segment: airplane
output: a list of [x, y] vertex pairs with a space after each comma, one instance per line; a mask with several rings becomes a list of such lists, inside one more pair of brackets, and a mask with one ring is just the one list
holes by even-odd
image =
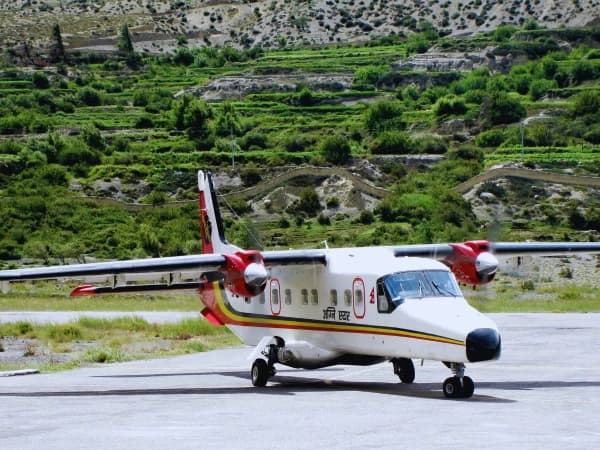
[[[8, 270], [0, 271], [0, 283], [5, 291], [11, 281], [109, 276], [110, 285], [97, 286], [85, 283], [71, 291], [72, 296], [172, 290], [197, 290], [203, 307], [201, 312], [211, 324], [228, 326], [245, 344], [255, 346], [249, 357], [251, 382], [255, 387], [264, 387], [276, 373], [275, 364], [304, 369], [316, 369], [338, 364], [367, 365], [388, 361], [402, 383], [412, 383], [416, 377], [413, 359], [441, 361], [453, 374], [442, 383], [442, 391], [446, 398], [470, 398], [476, 389], [473, 380], [465, 374], [466, 364], [499, 359], [501, 352], [501, 334], [495, 323], [467, 303], [458, 284], [477, 286], [491, 282], [497, 274], [498, 260], [495, 255], [509, 256], [527, 254], [547, 255], [581, 253], [600, 253], [600, 243], [491, 243], [482, 239], [460, 243], [358, 247], [271, 251], [243, 250], [227, 241], [211, 173], [207, 171], [198, 171], [201, 254]], [[163, 282], [144, 284], [128, 282], [128, 277], [152, 279], [158, 273], [163, 275]]]

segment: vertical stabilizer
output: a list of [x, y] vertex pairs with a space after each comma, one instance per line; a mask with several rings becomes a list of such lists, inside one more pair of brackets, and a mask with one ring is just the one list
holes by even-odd
[[240, 249], [233, 245], [228, 243], [225, 237], [223, 224], [212, 180], [212, 174], [208, 171], [198, 171], [199, 200], [200, 220], [200, 229], [202, 249], [202, 253], [232, 253]]

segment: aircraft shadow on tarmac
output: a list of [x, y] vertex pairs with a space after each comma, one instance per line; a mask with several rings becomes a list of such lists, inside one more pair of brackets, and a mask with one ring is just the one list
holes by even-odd
[[[334, 380], [299, 376], [276, 375], [266, 388], [255, 388], [250, 385], [240, 386], [173, 388], [144, 388], [79, 390], [69, 391], [0, 392], [0, 396], [21, 397], [70, 397], [93, 396], [135, 396], [158, 395], [222, 395], [230, 394], [293, 395], [303, 392], [352, 391], [409, 397], [445, 400], [441, 392], [441, 383], [420, 383], [408, 384], [379, 382]], [[600, 381], [508, 381], [504, 382], [481, 382], [476, 385], [478, 389], [491, 389], [511, 391], [531, 390], [549, 388], [553, 389], [570, 388], [600, 387]], [[212, 372], [198, 372], [101, 376], [93, 378], [148, 378], [217, 375], [249, 380], [248, 371], [214, 371]], [[476, 393], [473, 397], [464, 401], [499, 403], [513, 403], [517, 401]], [[296, 370], [284, 371], [277, 372], [299, 372]]]

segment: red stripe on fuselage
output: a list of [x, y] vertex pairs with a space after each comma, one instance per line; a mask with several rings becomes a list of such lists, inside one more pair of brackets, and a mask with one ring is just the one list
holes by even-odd
[[201, 300], [223, 324], [228, 325], [244, 326], [262, 328], [305, 330], [329, 332], [344, 333], [370, 334], [400, 337], [464, 346], [464, 342], [455, 339], [414, 331], [355, 324], [350, 323], [346, 324], [338, 323], [329, 325], [321, 322], [304, 322], [296, 318], [275, 318], [267, 315], [256, 317], [244, 317], [238, 312], [226, 304], [227, 300], [223, 299], [221, 304], [218, 298], [219, 294], [222, 298], [221, 289], [216, 282], [199, 291]]

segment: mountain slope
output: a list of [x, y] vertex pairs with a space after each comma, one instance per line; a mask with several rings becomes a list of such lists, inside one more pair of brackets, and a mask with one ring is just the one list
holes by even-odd
[[590, 25], [600, 21], [600, 2], [596, 0], [556, 0], [552, 1], [530, 0], [497, 1], [485, 0], [474, 0], [468, 3], [458, 0], [435, 1], [329, 0], [299, 1], [277, 0], [240, 1], [200, 0], [0, 0], [0, 44], [4, 49], [25, 43], [35, 46], [46, 44], [50, 38], [52, 25], [59, 23], [67, 48], [95, 48], [101, 50], [114, 50], [115, 38], [123, 24], [130, 24], [138, 48], [151, 52], [161, 52], [173, 50], [177, 37], [186, 36], [190, 44], [278, 47], [286, 45], [298, 45], [361, 41], [417, 29], [420, 21], [428, 21], [437, 29], [447, 34], [458, 35], [491, 30], [503, 24], [521, 25], [530, 19], [542, 26], [552, 28]]

